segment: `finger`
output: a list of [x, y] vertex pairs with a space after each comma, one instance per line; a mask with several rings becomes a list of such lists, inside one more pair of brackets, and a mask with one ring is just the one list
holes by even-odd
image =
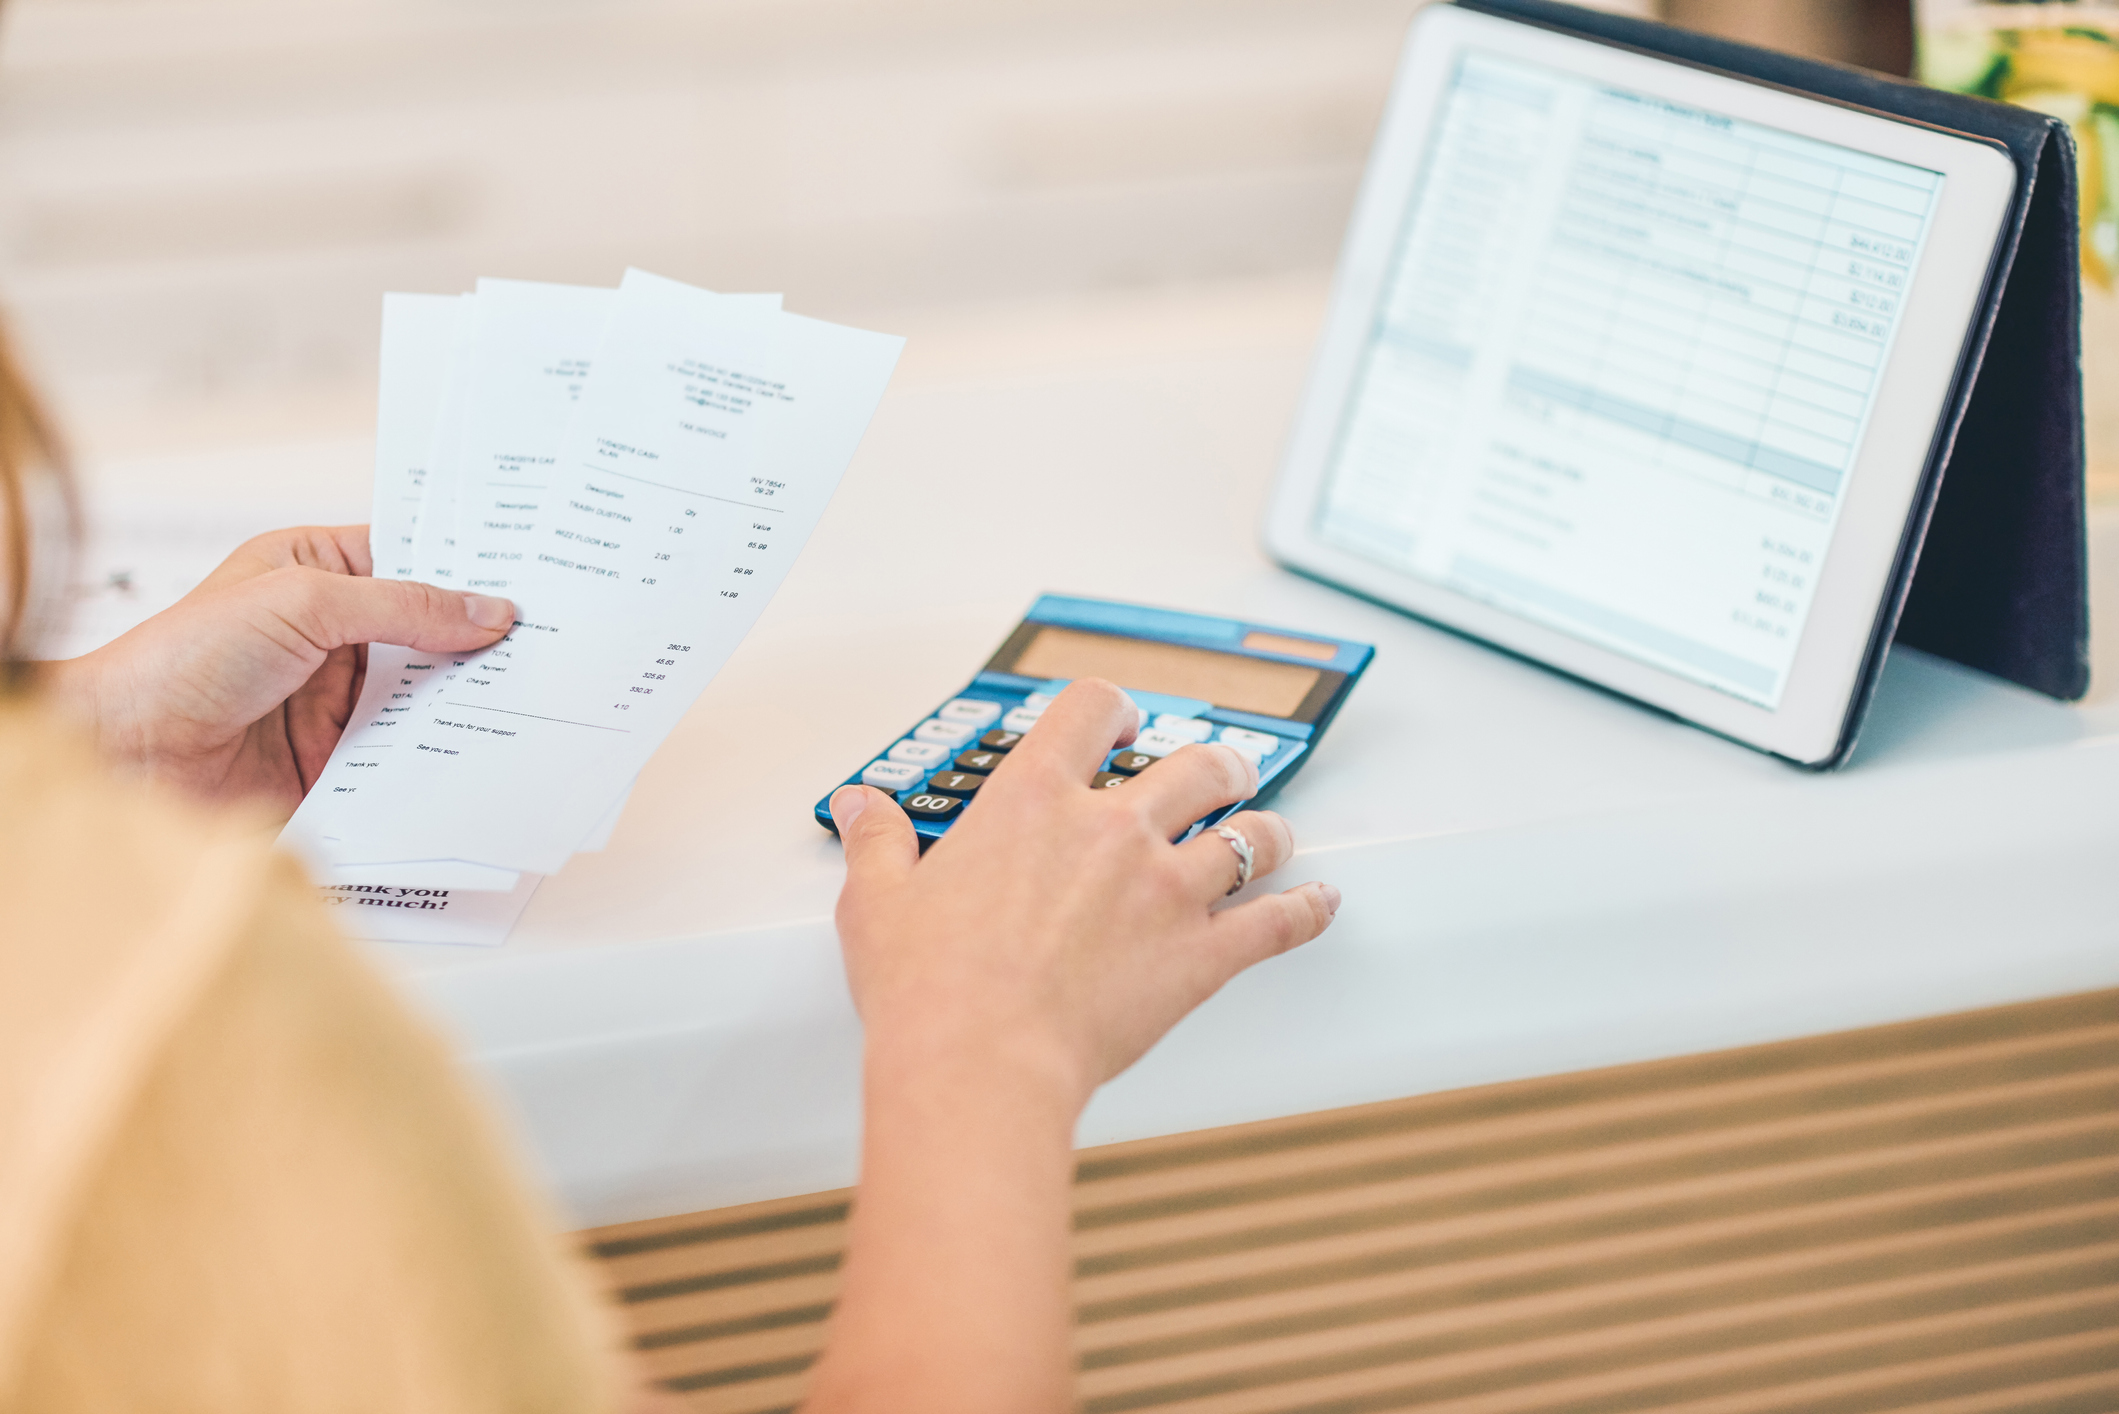
[[300, 566], [273, 571], [244, 582], [235, 591], [260, 610], [292, 628], [316, 647], [326, 651], [348, 645], [377, 642], [401, 645], [425, 652], [464, 652], [488, 646], [502, 637], [514, 624], [514, 607], [507, 599], [455, 591], [411, 581], [380, 580]]
[[1253, 854], [1252, 878], [1263, 878], [1290, 858], [1295, 844], [1289, 823], [1273, 812], [1237, 813], [1177, 848], [1179, 863], [1202, 895], [1210, 899], [1229, 893], [1239, 877], [1240, 856], [1230, 841], [1217, 832], [1221, 827], [1235, 830], [1249, 843]]
[[1208, 813], [1254, 795], [1257, 787], [1257, 768], [1244, 756], [1224, 744], [1188, 745], [1144, 770], [1121, 789], [1129, 806], [1141, 811], [1164, 835], [1173, 835]]
[[892, 797], [868, 786], [850, 785], [833, 792], [829, 805], [834, 823], [844, 844], [848, 875], [840, 900], [840, 911], [860, 907], [865, 898], [903, 882], [919, 859], [918, 838], [911, 821]]
[[343, 560], [347, 567], [346, 572], [361, 576], [373, 575], [374, 569], [370, 545], [370, 527], [365, 524], [321, 528], [314, 533], [328, 541], [334, 554]]
[[304, 793], [322, 773], [357, 703], [365, 673], [365, 646], [351, 646], [330, 651], [311, 676], [285, 698], [284, 712], [286, 741]]
[[1311, 883], [1253, 900], [1215, 914], [1210, 921], [1210, 936], [1225, 960], [1232, 964], [1231, 975], [1263, 959], [1284, 953], [1315, 938], [1329, 926], [1341, 903], [1340, 891], [1328, 884]]
[[266, 532], [243, 543], [203, 581], [204, 587], [219, 587], [251, 579], [278, 569], [307, 566], [341, 574], [368, 577], [372, 572], [367, 525], [324, 527], [296, 527]]
[[1027, 767], [1085, 785], [1110, 750], [1131, 741], [1138, 725], [1139, 711], [1119, 688], [1103, 679], [1087, 678], [1074, 681], [1055, 699], [1008, 757], [1017, 776]]

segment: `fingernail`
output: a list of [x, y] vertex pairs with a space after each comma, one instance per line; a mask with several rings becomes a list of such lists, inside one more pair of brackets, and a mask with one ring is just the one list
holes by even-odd
[[858, 786], [843, 786], [831, 796], [829, 808], [835, 822], [842, 830], [851, 825], [867, 807], [868, 799], [866, 791]]
[[1317, 883], [1315, 887], [1329, 914], [1335, 916], [1340, 906], [1342, 896], [1340, 890], [1328, 883]]
[[489, 630], [498, 629], [511, 625], [514, 619], [514, 607], [508, 599], [472, 593], [467, 593], [462, 596], [464, 600], [466, 616], [473, 625]]

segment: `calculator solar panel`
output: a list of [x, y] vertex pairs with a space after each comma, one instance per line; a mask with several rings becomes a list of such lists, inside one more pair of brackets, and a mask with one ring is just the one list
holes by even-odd
[[[1184, 745], [1214, 741], [1229, 745], [1257, 763], [1261, 785], [1252, 800], [1216, 812], [1192, 826], [1192, 831], [1273, 796], [1306, 759], [1373, 656], [1372, 646], [1231, 620], [1107, 601], [1041, 596], [1025, 619], [971, 682], [843, 781], [891, 792], [912, 819], [923, 847], [940, 837], [975, 801], [980, 786], [1031, 729], [1049, 704], [1074, 677], [1103, 677], [1124, 687], [1141, 713], [1140, 732], [1130, 747], [1107, 753], [1091, 783], [1096, 789], [1118, 788]], [[829, 792], [814, 807], [818, 822], [830, 830]]]

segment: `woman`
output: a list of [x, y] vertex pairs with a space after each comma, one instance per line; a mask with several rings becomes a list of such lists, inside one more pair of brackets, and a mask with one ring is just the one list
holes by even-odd
[[[12, 364], [0, 356], [0, 516], [5, 516], [7, 692], [0, 720], [0, 1413], [47, 1411], [600, 1410], [655, 1400], [625, 1385], [611, 1328], [440, 1046], [336, 937], [294, 865], [270, 852], [271, 834], [321, 768], [353, 708], [368, 641], [459, 653], [495, 642], [513, 618], [507, 601], [370, 578], [364, 527], [288, 530], [249, 541], [184, 601], [83, 659], [31, 666], [28, 642], [50, 600], [52, 546], [30, 543], [39, 508], [66, 502], [54, 442]], [[849, 869], [836, 916], [865, 1039], [863, 1163], [839, 1302], [806, 1409], [998, 1414], [1071, 1409], [1069, 1201], [1074, 1125], [1089, 1096], [1237, 971], [1321, 933], [1339, 897], [1318, 883], [1214, 912], [1237, 874], [1228, 840], [1168, 841], [1191, 820], [1255, 791], [1255, 768], [1225, 746], [1188, 746], [1115, 793], [1087, 786], [1107, 750], [1130, 740], [1135, 714], [1116, 687], [1084, 680], [1062, 694], [946, 838], [924, 856], [893, 798], [857, 785], [832, 797]], [[1263, 811], [1233, 817], [1265, 873], [1293, 849], [1286, 823]]]

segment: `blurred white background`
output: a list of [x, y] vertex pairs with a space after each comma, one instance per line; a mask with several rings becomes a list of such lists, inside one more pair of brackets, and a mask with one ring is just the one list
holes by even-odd
[[979, 0], [410, 3], [405, 0], [19, 0], [7, 13], [0, 104], [0, 282], [30, 354], [88, 450], [98, 455], [362, 429], [367, 418], [380, 290], [456, 290], [483, 274], [610, 284], [627, 262], [715, 287], [786, 289], [793, 307], [825, 317], [901, 325], [910, 312], [1268, 278], [1329, 268], [1409, 12], [1409, 0], [1140, 0], [990, 5]]
[[[1305, 354], [1413, 0], [528, 0], [11, 0], [0, 23], [0, 299], [77, 449], [98, 527], [78, 648], [168, 600], [242, 532], [289, 520], [364, 517], [380, 293], [457, 290], [483, 275], [611, 284], [627, 263], [721, 289], [784, 289], [791, 309], [912, 335], [900, 387], [1249, 346]], [[1675, 0], [1675, 19], [1820, 52], [1858, 56], [1895, 43], [1891, 7], [1816, 0]]]

